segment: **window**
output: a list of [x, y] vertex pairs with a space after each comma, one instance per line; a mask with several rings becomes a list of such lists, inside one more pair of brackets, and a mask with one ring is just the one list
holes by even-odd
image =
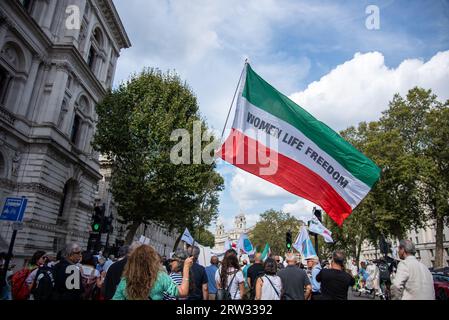
[[64, 186], [63, 191], [63, 196], [61, 200], [58, 215], [60, 217], [64, 216], [63, 215], [65, 203], [67, 196], [68, 188], [68, 184], [67, 182]]
[[449, 256], [449, 248], [445, 248], [447, 256]]
[[443, 240], [445, 243], [446, 239], [446, 236], [443, 232]]
[[91, 48], [90, 48], [87, 62], [90, 69], [93, 71], [94, 66], [95, 58], [96, 53], [94, 48], [91, 45]]
[[3, 103], [3, 101], [6, 96], [6, 94], [10, 79], [10, 76], [8, 72], [4, 68], [0, 66], [0, 103]]
[[101, 48], [103, 45], [103, 37], [100, 29], [98, 28], [96, 28], [93, 33], [93, 36], [95, 40], [98, 47]]
[[6, 176], [6, 165], [5, 160], [1, 152], [0, 154], [0, 177], [2, 177]]
[[418, 250], [416, 251], [417, 257], [418, 258], [422, 257], [421, 256], [420, 253], [420, 250]]
[[77, 141], [78, 134], [80, 126], [81, 119], [79, 115], [75, 115], [75, 116], [72, 127], [71, 134], [71, 138], [70, 138], [72, 143], [76, 145]]
[[26, 11], [29, 12], [31, 11], [32, 7], [34, 1], [32, 0], [19, 0], [19, 1]]
[[416, 241], [415, 243], [418, 244], [419, 242], [419, 238], [417, 237], [415, 237]]
[[431, 257], [433, 257], [434, 256], [433, 249], [428, 250], [430, 251]]

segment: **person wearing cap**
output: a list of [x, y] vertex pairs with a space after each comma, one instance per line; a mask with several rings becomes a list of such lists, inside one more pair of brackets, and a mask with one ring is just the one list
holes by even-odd
[[193, 289], [189, 293], [188, 300], [208, 300], [209, 296], [208, 289], [208, 278], [205, 269], [205, 267], [201, 266], [198, 262], [200, 251], [199, 247], [195, 246], [192, 246], [187, 249], [188, 254], [193, 257], [194, 262], [192, 266], [191, 271], [193, 278], [193, 286], [192, 284]]
[[322, 269], [317, 256], [310, 256], [306, 258], [307, 263], [307, 267], [310, 271], [310, 279], [312, 286], [312, 300], [317, 298], [321, 293], [321, 285], [316, 279], [316, 277], [321, 270]]
[[[169, 276], [173, 281], [176, 285], [180, 286], [182, 283], [183, 277], [183, 273], [182, 275], [184, 261], [188, 258], [188, 256], [186, 252], [182, 250], [177, 250], [173, 255], [171, 259], [169, 259], [170, 268], [171, 272], [170, 271]], [[164, 291], [163, 296], [163, 300], [184, 300], [187, 298], [178, 298]]]
[[312, 287], [309, 278], [304, 270], [297, 266], [298, 261], [296, 255], [292, 253], [288, 253], [286, 256], [287, 263], [287, 267], [283, 269], [278, 272], [278, 276], [281, 278], [283, 290], [283, 295], [282, 299], [287, 300], [309, 300], [310, 298]]

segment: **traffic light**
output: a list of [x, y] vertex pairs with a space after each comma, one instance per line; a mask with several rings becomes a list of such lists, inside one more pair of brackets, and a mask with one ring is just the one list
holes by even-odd
[[288, 251], [291, 251], [292, 247], [292, 235], [290, 231], [286, 232], [286, 247]]
[[104, 217], [103, 230], [104, 233], [111, 233], [113, 232], [113, 228], [112, 224], [113, 218], [111, 214], [110, 216]]
[[101, 232], [104, 218], [104, 206], [96, 206], [94, 209], [94, 214], [93, 214], [91, 227], [93, 232]]
[[314, 207], [313, 212], [314, 214], [321, 223], [322, 221], [322, 211], [318, 209], [315, 208], [317, 207]]

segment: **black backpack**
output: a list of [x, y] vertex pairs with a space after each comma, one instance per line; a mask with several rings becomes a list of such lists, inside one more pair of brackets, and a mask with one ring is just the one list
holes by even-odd
[[[224, 288], [217, 289], [216, 300], [232, 300], [232, 296], [230, 291], [229, 290], [232, 285], [233, 281], [238, 271], [239, 270], [235, 271], [233, 276], [225, 290], [224, 286], [224, 283], [222, 283], [222, 287]], [[236, 297], [237, 291], [236, 291], [234, 295], [234, 299]]]
[[389, 267], [387, 263], [385, 262], [381, 262], [378, 266], [379, 270], [379, 274], [380, 280], [390, 280], [390, 276]]
[[38, 269], [34, 282], [33, 288], [31, 293], [33, 294], [34, 300], [52, 300], [54, 297], [55, 287], [55, 283], [53, 269], [47, 266], [43, 266]]

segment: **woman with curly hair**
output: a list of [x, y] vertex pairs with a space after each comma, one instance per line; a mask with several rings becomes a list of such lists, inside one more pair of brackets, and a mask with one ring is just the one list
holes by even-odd
[[141, 245], [133, 251], [126, 264], [122, 278], [113, 297], [113, 300], [162, 300], [164, 292], [176, 297], [187, 297], [189, 290], [189, 270], [193, 263], [193, 259], [191, 257], [185, 260], [183, 271], [183, 277], [181, 285], [176, 285], [170, 277], [164, 272], [160, 271], [160, 260], [156, 251], [150, 245]]

